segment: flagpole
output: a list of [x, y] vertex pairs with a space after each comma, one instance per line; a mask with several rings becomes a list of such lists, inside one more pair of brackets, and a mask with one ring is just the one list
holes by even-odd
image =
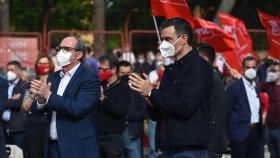
[[161, 43], [161, 40], [158, 28], [155, 16], [154, 15], [152, 10], [152, 15], [155, 27], [158, 39], [158, 42]]
[[225, 59], [221, 54], [217, 53], [218, 57], [219, 58], [224, 62], [227, 68], [231, 69], [230, 65], [228, 63]]

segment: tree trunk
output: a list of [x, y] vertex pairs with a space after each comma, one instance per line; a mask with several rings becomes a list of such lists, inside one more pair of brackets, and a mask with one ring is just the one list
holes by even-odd
[[[222, 0], [220, 5], [217, 11], [218, 14], [218, 12], [229, 13], [232, 11], [232, 10], [236, 1], [237, 0]], [[215, 19], [214, 17], [214, 22], [218, 23], [219, 25], [220, 23], [219, 19], [216, 13]]]
[[1, 21], [0, 26], [0, 31], [5, 32], [9, 32], [10, 30], [10, 12], [9, 8], [10, 0], [0, 0], [0, 16], [1, 14], [0, 23]]
[[[95, 0], [94, 3], [94, 13], [92, 22], [93, 22], [94, 29], [98, 31], [105, 31], [105, 0]], [[105, 45], [106, 47], [105, 35], [103, 34], [97, 34], [99, 35], [94, 35], [94, 44], [95, 56], [97, 56], [97, 57], [102, 55], [105, 54], [106, 49]]]

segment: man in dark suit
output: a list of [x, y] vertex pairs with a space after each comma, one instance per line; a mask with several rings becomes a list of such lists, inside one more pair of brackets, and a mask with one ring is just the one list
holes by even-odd
[[[226, 97], [224, 85], [217, 71], [213, 68], [214, 83], [211, 95], [210, 101], [209, 114], [210, 118], [209, 143], [209, 153], [208, 157], [211, 158], [221, 158], [223, 152], [224, 154], [227, 150], [226, 126]], [[213, 65], [215, 58], [215, 49], [208, 44], [204, 43], [200, 43], [195, 45], [196, 49], [199, 51], [199, 55], [205, 59], [207, 61], [213, 66]]]
[[242, 63], [243, 69], [243, 77], [235, 82], [227, 88], [226, 92], [227, 98], [227, 123], [228, 127], [227, 129], [228, 137], [230, 141], [231, 152], [232, 158], [260, 158], [260, 152], [262, 133], [262, 126], [261, 103], [258, 94], [259, 90], [256, 86], [255, 78], [256, 80], [256, 68], [257, 70], [256, 61], [254, 58], [249, 56], [244, 59]]
[[[0, 114], [2, 114], [3, 110], [4, 110], [8, 100], [8, 82], [2, 78], [0, 76]], [[5, 138], [3, 132], [3, 127], [2, 120], [0, 120], [0, 157], [3, 158], [7, 158], [6, 150], [5, 145]]]
[[46, 157], [51, 158], [87, 158], [98, 157], [98, 152], [96, 138], [95, 118], [93, 113], [95, 109], [95, 102], [99, 99], [100, 91], [100, 82], [96, 72], [91, 71], [85, 68], [82, 64], [83, 57], [86, 52], [86, 46], [84, 42], [77, 37], [71, 36], [63, 39], [60, 45], [57, 49], [58, 53], [56, 56], [58, 65], [63, 67], [63, 69], [49, 76], [48, 81], [35, 80], [31, 82], [31, 92], [35, 94], [38, 99], [37, 103], [33, 104], [33, 112], [48, 112], [48, 114], [50, 125], [48, 129], [49, 131], [48, 144], [46, 150]]
[[24, 135], [26, 117], [22, 111], [21, 112], [21, 107], [23, 100], [26, 88], [27, 88], [27, 83], [22, 80], [20, 76], [21, 70], [22, 69], [21, 64], [17, 61], [9, 61], [7, 65], [7, 78], [9, 82], [8, 93], [8, 101], [6, 105], [5, 111], [3, 113], [2, 118], [4, 121], [4, 126], [6, 137], [6, 143], [8, 144], [12, 144], [16, 145], [22, 149], [23, 149]]
[[209, 63], [199, 56], [197, 50], [193, 49], [191, 45], [192, 41], [192, 29], [189, 23], [185, 20], [181, 18], [175, 18], [164, 21], [160, 27], [162, 42], [160, 46], [161, 55], [166, 58], [173, 58], [176, 62], [166, 68], [159, 89], [155, 89], [149, 80], [147, 76], [143, 80], [138, 74], [133, 74], [129, 77], [130, 79], [131, 88], [137, 91], [151, 103], [148, 110], [152, 119], [158, 122], [156, 132], [156, 146], [162, 150], [164, 157], [168, 158], [183, 157], [190, 157], [201, 158], [208, 157], [209, 113], [208, 115], [210, 95], [213, 83], [213, 74], [212, 69]]

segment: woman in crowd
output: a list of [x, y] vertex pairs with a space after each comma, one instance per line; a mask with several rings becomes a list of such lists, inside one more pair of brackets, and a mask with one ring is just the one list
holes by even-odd
[[[40, 115], [32, 114], [30, 110], [36, 96], [33, 93], [32, 95], [28, 89], [25, 94], [25, 97], [22, 106], [22, 110], [26, 112], [27, 114], [27, 119], [25, 127], [25, 147], [24, 151], [27, 158], [40, 158], [44, 157], [44, 145], [46, 140], [44, 140], [46, 133], [47, 135], [47, 131], [46, 129], [48, 124], [47, 119], [47, 115], [45, 114]], [[54, 65], [50, 57], [46, 55], [40, 55], [35, 63], [35, 67], [36, 73], [38, 78], [42, 80], [46, 80], [49, 74], [53, 73], [54, 69]]]

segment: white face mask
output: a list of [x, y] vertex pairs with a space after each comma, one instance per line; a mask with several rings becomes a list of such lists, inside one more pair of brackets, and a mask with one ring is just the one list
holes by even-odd
[[149, 56], [150, 61], [154, 61], [155, 60], [155, 56], [154, 55], [150, 55], [152, 56]]
[[244, 75], [247, 79], [254, 80], [256, 77], [256, 70], [252, 69], [254, 68], [250, 68], [246, 70], [244, 74]]
[[162, 62], [164, 61], [157, 61], [155, 64], [156, 68], [157, 68], [164, 63]]
[[174, 46], [177, 42], [182, 36], [179, 36], [181, 37], [177, 39], [174, 44], [171, 44], [171, 43], [164, 40], [160, 45], [160, 49], [161, 55], [165, 58], [169, 58], [174, 56], [176, 52], [176, 50]]
[[275, 82], [277, 79], [277, 74], [273, 72], [269, 72], [267, 73], [266, 82]]
[[72, 54], [69, 52], [65, 51], [61, 49], [57, 54], [56, 56], [57, 64], [60, 66], [65, 66], [70, 64], [71, 62], [70, 63], [70, 58]]
[[139, 58], [138, 61], [138, 63], [142, 64], [146, 61], [142, 58]]
[[7, 80], [10, 81], [14, 81], [17, 77], [16, 73], [12, 72], [13, 71], [8, 71], [7, 74]]

